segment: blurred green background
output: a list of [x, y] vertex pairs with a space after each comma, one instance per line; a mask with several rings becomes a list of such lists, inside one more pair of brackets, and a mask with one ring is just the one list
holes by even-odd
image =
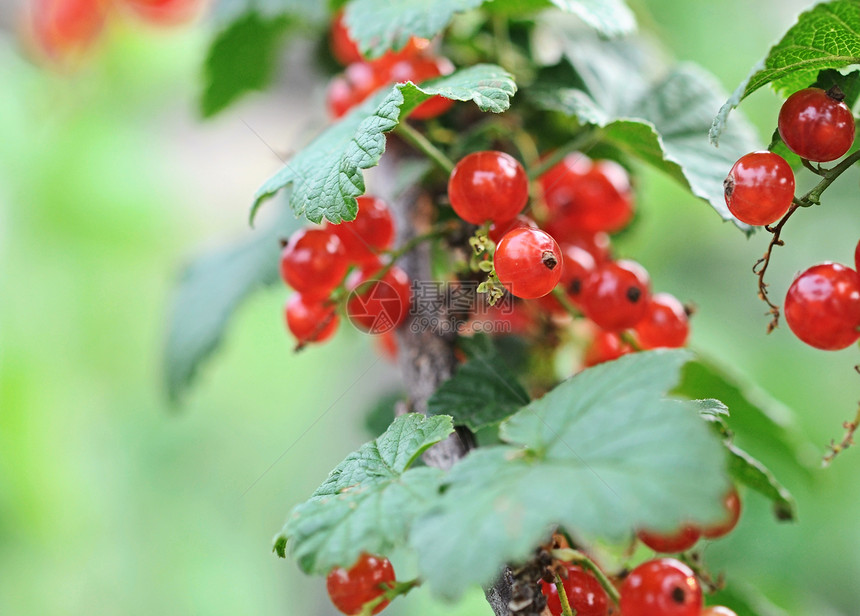
[[[15, 14], [4, 4], [0, 37], [0, 615], [332, 614], [321, 579], [304, 577], [293, 564], [270, 555], [270, 540], [291, 507], [308, 495], [343, 456], [365, 440], [361, 414], [377, 393], [394, 387], [397, 372], [374, 354], [370, 340], [344, 328], [334, 342], [295, 356], [280, 317], [285, 288], [260, 293], [241, 309], [218, 356], [208, 365], [180, 413], [168, 406], [159, 380], [167, 307], [178, 266], [201, 250], [244, 235], [250, 195], [281, 164], [268, 147], [284, 153], [306, 141], [323, 122], [318, 110], [298, 122], [295, 109], [319, 108], [324, 92], [285, 80], [266, 95], [249, 97], [213, 121], [201, 122], [195, 111], [208, 26], [162, 32], [115, 24], [96, 55], [72, 75], [51, 74], [24, 60], [15, 44]], [[829, 354], [806, 348], [783, 329], [768, 337], [750, 268], [765, 247], [764, 235], [748, 239], [664, 178], [646, 171], [640, 183], [641, 221], [620, 249], [649, 267], [657, 287], [697, 303], [693, 343], [748, 376], [797, 413], [804, 434], [821, 449], [853, 414], [860, 393], [856, 349]], [[860, 449], [843, 454], [832, 469], [809, 474], [774, 469], [799, 499], [800, 523], [776, 525], [764, 501], [751, 495], [738, 531], [707, 549], [707, 560], [735, 583], [756, 588], [790, 615], [857, 615], [860, 602], [860, 490]], [[633, 4], [676, 57], [702, 63], [731, 90], [807, 4], [798, 0], [712, 1], [639, 0]], [[855, 173], [840, 180], [819, 211], [801, 213], [789, 226], [770, 275], [775, 295], [782, 295], [794, 271], [826, 258], [850, 263], [860, 230]], [[437, 604], [419, 591], [389, 608], [391, 615], [490, 614], [478, 591], [458, 608]], [[763, 90], [744, 105], [765, 140], [773, 129], [779, 102]], [[284, 59], [281, 74], [308, 84], [300, 55]]]

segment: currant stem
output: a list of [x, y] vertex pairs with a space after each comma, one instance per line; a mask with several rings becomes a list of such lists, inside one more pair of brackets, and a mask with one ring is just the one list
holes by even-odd
[[[837, 455], [854, 445], [854, 434], [860, 426], [860, 404], [858, 404], [858, 409], [853, 421], [846, 421], [842, 424], [845, 431], [842, 441], [837, 444], [833, 439], [827, 448], [829, 452], [822, 458], [822, 467], [828, 467], [833, 461]], [[860, 366], [855, 366], [855, 371], [860, 372]]]
[[774, 247], [785, 245], [781, 238], [781, 233], [788, 219], [803, 205], [796, 200], [795, 201], [781, 220], [774, 227], [766, 226], [765, 229], [770, 232], [772, 236], [767, 249], [763, 257], [756, 262], [753, 267], [753, 272], [758, 276], [758, 284], [759, 296], [769, 307], [768, 314], [772, 317], [767, 329], [768, 334], [777, 328], [780, 315], [780, 307], [772, 302], [769, 298], [767, 291], [768, 284], [765, 281], [765, 275], [771, 260]]
[[454, 170], [454, 163], [440, 150], [421, 133], [407, 122], [403, 121], [398, 124], [395, 130], [402, 138], [415, 148], [420, 151], [438, 167], [448, 175]]
[[421, 582], [417, 579], [413, 579], [405, 582], [396, 582], [387, 589], [384, 594], [364, 604], [358, 616], [371, 616], [374, 610], [377, 606], [385, 601], [390, 601], [399, 596], [407, 594], [413, 589], [420, 586]]
[[813, 168], [813, 171], [821, 175], [823, 179], [805, 195], [799, 199], [795, 199], [795, 203], [799, 203], [801, 207], [807, 207], [820, 204], [820, 199], [821, 195], [840, 175], [857, 162], [860, 161], [860, 150], [857, 150], [834, 167], [828, 170], [821, 169], [821, 174]]
[[575, 611], [571, 608], [561, 576], [557, 572], [555, 575], [555, 583], [562, 610], [562, 616], [575, 616]]
[[577, 309], [569, 299], [561, 286], [557, 286], [553, 289], [552, 293], [565, 310], [574, 318], [579, 318], [583, 316], [581, 311]]
[[528, 170], [529, 179], [533, 180], [538, 178], [564, 159], [570, 152], [580, 151], [584, 152], [591, 148], [599, 140], [600, 132], [598, 129], [591, 129], [583, 132], [566, 144], [556, 150], [544, 160], [535, 166]]
[[620, 598], [619, 592], [599, 567], [585, 554], [577, 550], [569, 548], [551, 550], [551, 555], [556, 559], [561, 561], [574, 563], [591, 572], [601, 585], [612, 601], [617, 605]]

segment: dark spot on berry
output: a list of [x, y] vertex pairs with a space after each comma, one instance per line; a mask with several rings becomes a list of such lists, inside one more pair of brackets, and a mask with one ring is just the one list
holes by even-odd
[[285, 238], [280, 238], [279, 240], [279, 244], [282, 249], [287, 247], [286, 246], [288, 245], [288, 240]]
[[582, 287], [582, 281], [579, 279], [573, 279], [570, 283], [568, 287], [569, 292], [573, 295], [577, 295], [581, 293]]
[[826, 91], [826, 95], [832, 99], [838, 102], [842, 102], [845, 100], [846, 96], [842, 89], [838, 85], [834, 84], [831, 88]]
[[642, 290], [636, 286], [632, 286], [627, 289], [626, 296], [628, 300], [632, 303], [637, 303], [642, 296]]
[[734, 180], [732, 176], [728, 175], [724, 181], [723, 184], [726, 198], [731, 198], [733, 193], [734, 185]]
[[558, 264], [558, 260], [552, 251], [547, 250], [542, 253], [542, 262], [549, 270], [553, 270]]
[[671, 590], [671, 597], [674, 602], [678, 604], [682, 604], [685, 602], [686, 594], [683, 588], [677, 586]]

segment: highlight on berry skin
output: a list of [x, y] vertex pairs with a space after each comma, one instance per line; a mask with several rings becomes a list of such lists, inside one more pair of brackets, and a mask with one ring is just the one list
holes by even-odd
[[836, 86], [827, 91], [813, 87], [798, 91], [789, 96], [782, 106], [778, 118], [778, 131], [782, 140], [789, 149], [802, 158], [815, 162], [827, 162], [835, 160], [846, 154], [853, 144], [855, 136], [855, 120], [849, 107], [843, 102], [844, 93]]

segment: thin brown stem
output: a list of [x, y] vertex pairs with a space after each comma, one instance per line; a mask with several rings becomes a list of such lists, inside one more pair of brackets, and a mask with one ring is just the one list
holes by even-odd
[[[838, 455], [855, 444], [854, 435], [860, 425], [860, 403], [858, 403], [858, 408], [853, 420], [843, 422], [843, 426], [845, 433], [842, 439], [838, 444], [833, 439], [827, 447], [828, 451], [822, 460], [822, 467], [828, 467]], [[860, 372], [860, 366], [855, 366], [855, 371]]]
[[765, 276], [771, 261], [773, 250], [776, 246], [781, 246], [785, 244], [781, 237], [781, 233], [785, 225], [791, 216], [802, 206], [799, 202], [794, 202], [787, 212], [777, 224], [773, 226], [766, 226], [765, 229], [772, 234], [770, 242], [767, 249], [762, 258], [759, 259], [752, 268], [758, 279], [759, 298], [769, 306], [768, 314], [772, 317], [768, 325], [767, 333], [770, 333], [777, 328], [780, 315], [780, 307], [772, 302], [768, 295], [767, 289], [768, 285], [765, 281]]

